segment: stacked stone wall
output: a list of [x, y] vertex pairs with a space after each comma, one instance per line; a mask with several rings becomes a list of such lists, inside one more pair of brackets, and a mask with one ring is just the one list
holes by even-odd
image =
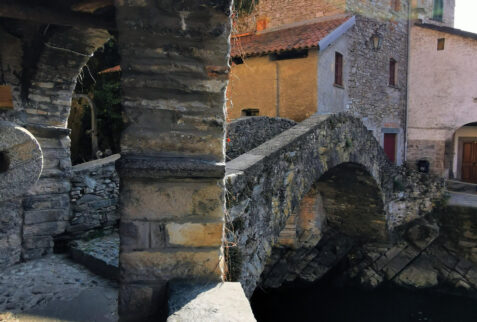
[[291, 120], [279, 118], [259, 117], [246, 117], [230, 122], [227, 126], [227, 143], [226, 152], [227, 160], [231, 160], [247, 152], [271, 139], [275, 136], [296, 125], [297, 123]]
[[118, 226], [119, 216], [118, 210], [119, 186], [119, 177], [115, 168], [115, 162], [119, 159], [120, 155], [114, 155], [107, 158], [93, 161], [78, 165], [73, 167], [72, 188], [70, 193], [72, 213], [66, 232], [71, 238], [75, 239], [89, 233], [93, 230], [111, 230]]
[[[2, 40], [7, 39], [5, 44], [0, 45], [1, 67], [1, 77], [12, 89], [14, 109], [0, 110], [0, 119], [8, 120], [24, 127], [32, 133], [40, 143], [44, 159], [42, 175], [39, 180], [22, 199], [23, 211], [16, 214], [23, 219], [22, 237], [23, 243], [22, 258], [27, 259], [36, 258], [52, 251], [53, 247], [53, 237], [65, 232], [70, 215], [71, 168], [69, 131], [66, 127], [73, 92], [79, 73], [90, 57], [110, 36], [107, 31], [96, 29], [79, 29], [56, 27], [43, 32], [42, 43], [28, 41], [2, 29]], [[26, 30], [36, 30], [34, 25], [31, 29], [19, 30], [20, 34]], [[25, 35], [26, 39], [32, 35]]]

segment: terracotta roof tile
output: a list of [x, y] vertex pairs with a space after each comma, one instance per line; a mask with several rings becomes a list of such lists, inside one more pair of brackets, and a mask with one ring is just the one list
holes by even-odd
[[330, 33], [349, 19], [351, 17], [341, 17], [336, 19], [319, 22], [273, 31], [236, 37], [232, 37], [232, 50], [231, 57], [244, 56], [254, 56], [296, 49], [303, 49], [317, 47], [319, 42]]

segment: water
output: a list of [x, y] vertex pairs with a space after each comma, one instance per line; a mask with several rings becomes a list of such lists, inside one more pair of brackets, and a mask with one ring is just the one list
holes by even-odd
[[369, 291], [349, 288], [339, 288], [326, 286], [309, 288], [300, 288], [282, 289], [270, 292], [256, 291], [252, 299], [252, 306], [258, 322], [300, 321], [327, 322], [409, 322], [421, 321], [432, 322], [477, 322], [477, 300], [470, 298], [435, 292], [416, 291], [399, 288], [386, 288]]

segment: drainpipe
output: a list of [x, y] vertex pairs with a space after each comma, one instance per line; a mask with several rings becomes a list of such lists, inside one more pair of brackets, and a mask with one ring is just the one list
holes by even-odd
[[74, 94], [74, 98], [82, 99], [86, 100], [91, 110], [91, 132], [92, 154], [92, 158], [94, 159], [96, 158], [96, 154], [98, 150], [98, 131], [97, 127], [96, 108], [94, 102], [92, 101], [90, 97], [84, 94]]
[[276, 116], [279, 117], [280, 117], [280, 69], [278, 61], [276, 61], [276, 82], [277, 86], [276, 99]]

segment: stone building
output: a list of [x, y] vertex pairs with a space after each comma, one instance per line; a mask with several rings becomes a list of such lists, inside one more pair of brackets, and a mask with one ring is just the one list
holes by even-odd
[[444, 10], [442, 22], [423, 18], [413, 25], [411, 32], [410, 84], [408, 114], [408, 136], [407, 159], [411, 164], [415, 164], [418, 160], [428, 160], [432, 171], [442, 176], [477, 183], [477, 170], [475, 157], [477, 134], [475, 106], [476, 102], [475, 95], [477, 91], [476, 63], [477, 35], [453, 28], [453, 1], [444, 2]]
[[[408, 132], [406, 158], [410, 165], [415, 166], [420, 160], [429, 162], [431, 171], [445, 177], [461, 179], [468, 181], [477, 181], [473, 174], [472, 156], [473, 146], [472, 142], [476, 136], [473, 124], [475, 120], [474, 106], [475, 78], [471, 71], [475, 69], [475, 45], [476, 35], [453, 28], [454, 22], [455, 0], [437, 0], [435, 1], [414, 1], [413, 6], [413, 20], [410, 36], [409, 92], [408, 109]], [[470, 162], [463, 165], [462, 158]]]
[[312, 0], [288, 1], [262, 0], [252, 13], [238, 18], [236, 26], [236, 33], [233, 37], [233, 64], [229, 88], [228, 115], [231, 119], [249, 115], [279, 116], [300, 121], [315, 113], [324, 114], [347, 112], [360, 118], [384, 148], [392, 160], [399, 164], [404, 161], [407, 84], [408, 23], [409, 9], [408, 1], [377, 1], [372, 4], [361, 1], [334, 1]]

